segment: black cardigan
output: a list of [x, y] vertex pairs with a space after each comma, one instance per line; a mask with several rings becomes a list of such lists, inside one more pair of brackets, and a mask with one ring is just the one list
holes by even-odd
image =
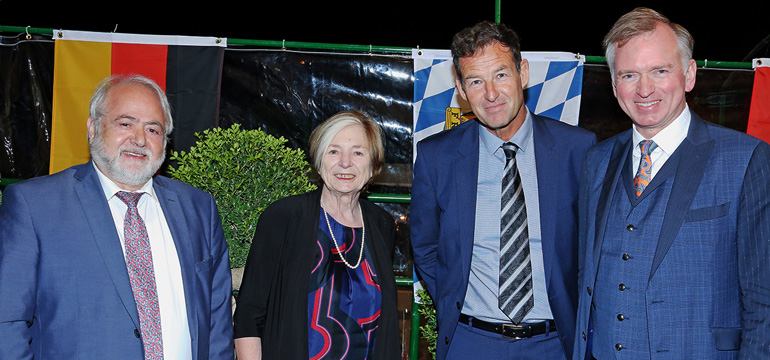
[[[309, 355], [308, 344], [307, 298], [309, 277], [312, 270], [315, 247], [319, 225], [321, 189], [306, 194], [287, 197], [271, 204], [260, 217], [253, 242], [247, 260], [234, 316], [234, 337], [261, 337], [263, 359], [307, 359]], [[401, 342], [398, 323], [396, 286], [392, 266], [392, 257], [395, 233], [394, 220], [385, 210], [365, 200], [359, 200], [367, 233], [366, 243], [374, 259], [370, 259], [378, 276], [382, 295], [381, 319], [377, 332], [374, 353], [377, 359], [401, 359]]]

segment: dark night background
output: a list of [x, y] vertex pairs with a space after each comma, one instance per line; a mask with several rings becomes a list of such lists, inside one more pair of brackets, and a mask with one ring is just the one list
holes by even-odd
[[[495, 19], [495, 4], [493, 0], [473, 1], [471, 6], [450, 6], [448, 2], [411, 0], [369, 1], [316, 1], [242, 2], [224, 1], [199, 3], [174, 1], [150, 1], [142, 0], [120, 3], [90, 1], [60, 2], [0, 0], [0, 25], [72, 30], [111, 32], [117, 27], [117, 32], [165, 35], [211, 36], [255, 40], [280, 40], [323, 43], [447, 49], [454, 33], [479, 21]], [[647, 6], [657, 10], [688, 29], [696, 40], [694, 59], [739, 62], [769, 55], [765, 42], [770, 32], [762, 28], [769, 12], [747, 2], [734, 6], [717, 3], [698, 5], [670, 1], [662, 2], [614, 2], [609, 7], [596, 2], [576, 2], [559, 5], [549, 1], [515, 2], [508, 0], [501, 3], [501, 21], [516, 30], [522, 38], [522, 48], [526, 51], [565, 51], [601, 57], [601, 39], [619, 16], [637, 6]]]

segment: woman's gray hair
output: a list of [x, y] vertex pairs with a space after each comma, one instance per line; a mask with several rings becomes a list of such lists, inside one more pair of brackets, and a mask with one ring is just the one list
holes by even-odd
[[323, 166], [323, 159], [326, 151], [334, 137], [345, 128], [352, 125], [358, 125], [362, 126], [367, 137], [368, 144], [371, 157], [372, 179], [381, 171], [384, 166], [384, 147], [380, 127], [377, 123], [361, 112], [353, 110], [349, 110], [340, 112], [332, 116], [314, 129], [310, 135], [309, 144], [309, 154], [316, 170], [320, 172]]

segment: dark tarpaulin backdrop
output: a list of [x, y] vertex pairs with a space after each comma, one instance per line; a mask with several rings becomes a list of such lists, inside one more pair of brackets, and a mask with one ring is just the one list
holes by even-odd
[[[371, 192], [409, 194], [411, 185], [412, 133], [413, 65], [410, 58], [401, 56], [307, 52], [280, 50], [241, 49], [226, 51], [222, 77], [220, 116], [220, 127], [227, 127], [238, 122], [245, 129], [260, 128], [267, 133], [286, 138], [289, 146], [307, 151], [309, 135], [313, 128], [330, 116], [342, 110], [354, 109], [366, 113], [381, 125], [384, 134], [386, 166], [370, 188]], [[380, 203], [397, 221], [397, 236], [393, 267], [397, 276], [411, 276], [411, 251], [408, 222], [409, 205], [399, 203]]]
[[288, 139], [292, 147], [307, 149], [307, 140], [314, 127], [336, 112], [351, 109], [362, 111], [381, 124], [385, 135], [386, 162], [392, 166], [399, 167], [404, 164], [411, 165], [411, 137], [412, 131], [413, 65], [410, 58], [402, 56], [305, 52], [282, 50], [256, 50], [235, 49], [226, 52], [222, 78], [220, 126], [227, 127], [234, 123], [240, 123], [246, 129], [261, 128], [268, 133]]
[[54, 45], [49, 36], [35, 36], [33, 41], [26, 41], [23, 35], [0, 37], [0, 178], [27, 178], [47, 174], [50, 154]]
[[[411, 185], [413, 80], [413, 62], [409, 56], [260, 49], [232, 46], [225, 51], [221, 83], [219, 126], [226, 127], [238, 122], [245, 129], [261, 128], [267, 133], [287, 139], [289, 146], [307, 151], [307, 140], [312, 129], [326, 118], [342, 110], [355, 109], [365, 112], [382, 125], [385, 141], [387, 166], [369, 190], [376, 193], [409, 194]], [[0, 177], [24, 179], [47, 174], [49, 161], [54, 42], [39, 35], [31, 42], [15, 37], [0, 37], [0, 140], [2, 147], [0, 154]], [[705, 119], [741, 131], [746, 132], [754, 74], [753, 70], [701, 69], [697, 73], [696, 87], [688, 96], [689, 106]], [[602, 64], [586, 64], [584, 70], [580, 126], [595, 132], [601, 141], [632, 126], [613, 96], [607, 67]], [[398, 222], [398, 237], [394, 268], [398, 276], [411, 276], [408, 220], [409, 204], [380, 203]], [[183, 112], [174, 110], [177, 123], [185, 120], [177, 115]]]
[[[221, 81], [220, 126], [226, 127], [239, 122], [246, 130], [259, 127], [268, 133], [288, 139], [290, 146], [305, 150], [308, 136], [313, 127], [330, 115], [345, 109], [360, 109], [382, 124], [386, 140], [387, 169], [377, 182], [394, 189], [389, 192], [408, 193], [411, 181], [412, 101], [413, 91], [412, 60], [406, 56], [308, 52], [273, 49], [267, 50], [232, 46], [226, 50]], [[25, 41], [23, 35], [14, 34], [0, 38], [0, 177], [24, 179], [47, 174], [49, 161], [54, 44], [49, 36], [33, 36], [33, 40]], [[695, 89], [687, 96], [689, 105], [705, 119], [741, 131], [746, 130], [753, 79], [753, 70], [702, 69], [698, 70]], [[584, 74], [580, 126], [596, 132], [601, 140], [630, 127], [630, 122], [622, 112], [613, 96], [606, 65], [586, 64]]]

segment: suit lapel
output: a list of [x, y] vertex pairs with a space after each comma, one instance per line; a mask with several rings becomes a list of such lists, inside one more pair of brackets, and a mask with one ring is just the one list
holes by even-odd
[[602, 181], [599, 200], [598, 198], [596, 213], [595, 236], [596, 239], [593, 250], [594, 268], [598, 268], [598, 261], [600, 257], [600, 253], [603, 243], [606, 225], [608, 217], [608, 206], [614, 197], [614, 193], [617, 188], [617, 182], [622, 180], [624, 169], [627, 169], [627, 162], [631, 149], [631, 131], [628, 131], [616, 139], [613, 145], [608, 163], [608, 168]]
[[651, 279], [663, 260], [675, 239], [684, 220], [685, 215], [690, 207], [703, 178], [714, 146], [714, 141], [709, 138], [708, 131], [703, 120], [694, 113], [692, 115], [688, 135], [676, 151], [681, 161], [675, 171], [676, 174], [672, 185], [671, 194], [667, 204], [665, 215], [649, 278]]
[[[553, 216], [557, 213], [558, 201], [557, 179], [562, 179], [564, 175], [559, 173], [557, 167], [551, 165], [560, 163], [558, 158], [559, 154], [554, 150], [555, 138], [542, 119], [533, 114], [533, 141], [535, 149], [535, 158], [538, 183], [538, 198], [542, 251], [546, 280], [546, 284], [550, 284], [551, 270], [558, 254], [556, 250], [556, 244], [554, 230], [557, 226], [557, 219]], [[561, 181], [577, 181], [577, 179], [564, 179]]]
[[122, 247], [111, 215], [111, 211], [105, 197], [97, 174], [90, 162], [80, 167], [76, 173], [74, 187], [92, 232], [92, 235], [101, 255], [108, 273], [123, 304], [137, 329], [140, 327], [138, 312], [131, 287]]
[[[153, 185], [171, 233], [180, 264], [190, 334], [193, 342], [193, 358], [197, 358], [197, 353], [198, 347], [196, 342], [198, 338], [197, 309], [196, 296], [196, 292], [201, 290], [195, 287], [196, 283], [195, 278], [195, 264], [196, 262], [190, 242], [186, 240], [191, 238], [187, 221], [182, 208], [178, 194], [169, 188], [167, 180], [162, 177], [156, 176], [153, 181]], [[205, 259], [197, 259], [197, 261], [201, 261]]]
[[[460, 246], [461, 252], [460, 256], [463, 274], [469, 274], [472, 255], [475, 223], [475, 210], [477, 195], [479, 132], [479, 126], [475, 121], [468, 126], [458, 144], [457, 152], [452, 164], [454, 168], [445, 173], [452, 174], [454, 185], [454, 195], [458, 211], [455, 215], [459, 223], [464, 225], [459, 227], [462, 232], [458, 238], [471, 240], [461, 242]], [[467, 276], [464, 280], [467, 283]]]
[[[629, 200], [633, 207], [637, 206], [642, 201], [670, 178], [676, 174], [681, 156], [682, 152], [675, 151], [658, 172], [649, 184], [638, 198], [636, 196], [633, 182], [637, 172], [628, 166], [625, 166], [632, 171], [622, 171], [623, 181]], [[632, 156], [629, 151], [628, 158], [629, 163], [632, 162]], [[637, 144], [631, 144], [635, 147]]]

